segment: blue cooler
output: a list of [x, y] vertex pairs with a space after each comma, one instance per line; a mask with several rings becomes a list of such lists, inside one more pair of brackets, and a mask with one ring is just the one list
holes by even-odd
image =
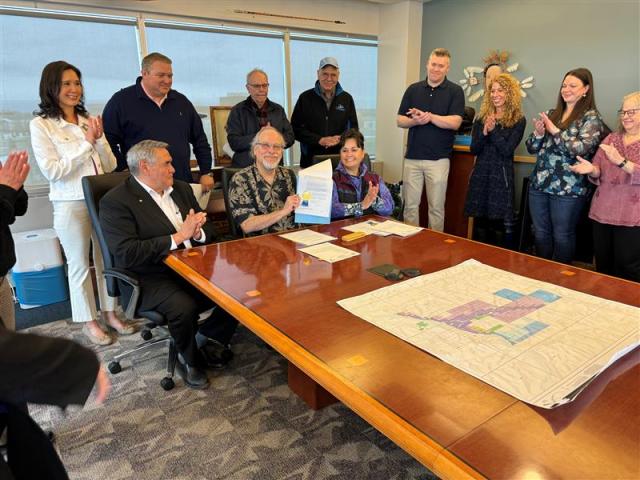
[[66, 301], [69, 297], [67, 282], [59, 242], [54, 229], [44, 229], [15, 233], [13, 235], [16, 253], [16, 263], [12, 270], [12, 278], [20, 306], [24, 309]]

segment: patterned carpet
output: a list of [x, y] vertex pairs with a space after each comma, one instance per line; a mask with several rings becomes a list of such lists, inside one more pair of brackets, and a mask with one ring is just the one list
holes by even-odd
[[[164, 372], [166, 351], [160, 347], [133, 363], [123, 361], [123, 372], [111, 377], [113, 390], [104, 405], [98, 407], [90, 400], [84, 408], [70, 408], [66, 412], [50, 407], [30, 407], [33, 416], [43, 427], [52, 429], [56, 435], [56, 445], [72, 479], [102, 480], [147, 479], [197, 480], [212, 479], [308, 479], [312, 480], [335, 479], [437, 479], [434, 475], [340, 403], [314, 413], [287, 387], [287, 362], [246, 329], [240, 326], [232, 347], [237, 356], [226, 370], [210, 372], [211, 387], [203, 391], [188, 389], [177, 378], [175, 390], [164, 392], [159, 384]], [[62, 320], [29, 329], [33, 332], [76, 339], [86, 345], [79, 327]], [[98, 351], [106, 362], [117, 352], [138, 342], [139, 336], [134, 334]]]

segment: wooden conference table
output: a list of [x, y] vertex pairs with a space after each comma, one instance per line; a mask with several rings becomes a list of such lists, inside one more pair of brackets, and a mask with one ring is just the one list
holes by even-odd
[[[339, 239], [335, 243], [360, 252], [359, 256], [330, 265], [296, 251], [296, 245], [273, 234], [173, 252], [165, 262], [290, 360], [290, 386], [314, 407], [330, 401], [334, 396], [434, 472], [445, 478], [540, 479], [555, 478], [578, 479], [640, 479], [640, 349], [635, 349], [599, 376], [573, 403], [550, 410], [531, 407], [354, 316], [339, 307], [335, 301], [389, 285], [390, 281], [368, 272], [367, 268], [385, 263], [420, 268], [423, 273], [434, 272], [473, 258], [491, 266], [635, 306], [640, 306], [640, 285], [447, 235], [426, 230], [409, 238], [370, 236], [345, 244]], [[344, 235], [341, 226], [355, 221], [349, 220], [313, 228], [337, 237]]]

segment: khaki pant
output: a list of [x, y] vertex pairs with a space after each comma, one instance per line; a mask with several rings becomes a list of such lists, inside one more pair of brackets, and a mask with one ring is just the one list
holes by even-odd
[[403, 187], [405, 203], [404, 210], [404, 222], [419, 226], [419, 208], [423, 185], [425, 185], [428, 204], [428, 225], [432, 230], [444, 231], [445, 202], [450, 164], [448, 157], [436, 160], [417, 160], [405, 159], [403, 173]]
[[11, 331], [15, 331], [15, 305], [7, 276], [0, 277], [0, 316], [6, 328]]

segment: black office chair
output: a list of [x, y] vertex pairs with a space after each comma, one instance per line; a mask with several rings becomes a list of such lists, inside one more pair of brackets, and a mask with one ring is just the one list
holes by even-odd
[[[332, 163], [332, 169], [335, 170], [340, 162], [340, 154], [330, 154], [326, 155], [314, 155], [312, 159], [312, 165], [320, 163], [328, 159], [330, 159]], [[369, 171], [372, 171], [372, 167], [370, 158], [368, 153], [365, 152], [363, 162], [367, 167]]]
[[222, 171], [222, 183], [223, 195], [225, 207], [229, 228], [229, 232], [234, 239], [241, 238], [243, 235], [241, 230], [233, 218], [230, 208], [228, 192], [230, 181], [234, 174], [242, 168], [226, 167]]
[[529, 208], [528, 196], [529, 182], [529, 178], [524, 176], [521, 195], [520, 206], [517, 219], [517, 230], [519, 234], [517, 251], [532, 254], [534, 247], [534, 243], [533, 226]]
[[[99, 201], [110, 190], [124, 181], [129, 176], [129, 172], [118, 172], [103, 175], [87, 176], [82, 179], [82, 185], [85, 199], [96, 236], [101, 249], [104, 265], [103, 273], [105, 277], [107, 290], [110, 296], [122, 298], [117, 279], [133, 287], [133, 291], [127, 305], [123, 306], [126, 319], [131, 321], [135, 318], [141, 317], [148, 320], [140, 333], [144, 341], [133, 348], [114, 356], [108, 367], [109, 371], [114, 375], [121, 371], [121, 360], [160, 344], [169, 344], [167, 367], [167, 375], [159, 382], [164, 390], [171, 390], [175, 385], [173, 379], [177, 357], [177, 350], [166, 326], [167, 322], [163, 315], [155, 311], [138, 311], [138, 303], [141, 293], [141, 288], [136, 274], [115, 266], [99, 221]], [[154, 338], [152, 331], [157, 330], [162, 334]]]
[[403, 221], [404, 205], [404, 199], [402, 189], [403, 181], [401, 180], [396, 183], [385, 183], [391, 195], [394, 202], [394, 208], [391, 214], [391, 217], [399, 221]]

